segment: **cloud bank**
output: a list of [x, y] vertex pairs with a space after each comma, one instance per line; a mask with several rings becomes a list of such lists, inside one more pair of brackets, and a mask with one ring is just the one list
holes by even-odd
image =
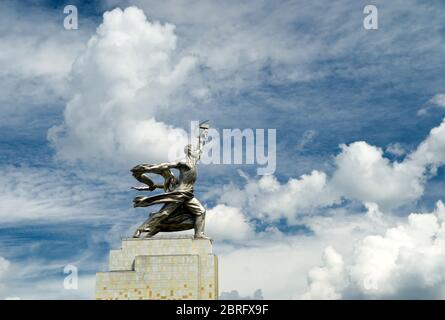
[[413, 213], [409, 215], [406, 222], [396, 227], [389, 228], [381, 235], [369, 235], [365, 237], [356, 245], [349, 263], [344, 263], [342, 257], [331, 247], [326, 248], [323, 266], [311, 269], [308, 276], [308, 289], [302, 298], [325, 299], [354, 298], [378, 298], [445, 299], [445, 222], [445, 206], [440, 200], [432, 213]]
[[330, 176], [324, 172], [315, 170], [298, 178], [291, 178], [285, 183], [280, 183], [275, 176], [265, 176], [257, 180], [249, 178], [243, 188], [232, 185], [221, 188], [218, 203], [241, 208], [246, 213], [253, 217], [270, 221], [276, 221], [284, 217], [291, 224], [297, 223], [299, 215], [311, 213], [318, 209], [340, 204], [345, 200], [353, 200], [363, 204], [374, 203], [385, 212], [417, 201], [424, 193], [425, 186], [428, 179], [435, 175], [438, 167], [443, 166], [445, 159], [445, 120], [440, 125], [432, 129], [429, 134], [414, 151], [406, 155], [403, 160], [399, 161], [386, 158], [382, 149], [371, 145], [364, 141], [359, 141], [348, 144], [342, 144], [340, 153], [334, 157], [334, 169]]

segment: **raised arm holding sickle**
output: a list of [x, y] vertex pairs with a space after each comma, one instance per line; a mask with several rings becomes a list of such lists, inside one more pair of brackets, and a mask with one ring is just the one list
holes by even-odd
[[[152, 205], [162, 203], [163, 207], [157, 212], [152, 213], [148, 219], [136, 230], [133, 237], [140, 237], [142, 233], [146, 232], [148, 237], [150, 237], [161, 231], [178, 231], [194, 228], [195, 234], [195, 238], [202, 238], [207, 239], [204, 233], [205, 219], [206, 210], [198, 200], [194, 197], [193, 188], [197, 178], [197, 165], [207, 138], [207, 134], [209, 127], [207, 122], [200, 123], [200, 128], [198, 144], [196, 152], [193, 149], [192, 145], [187, 145], [184, 150], [186, 156], [184, 160], [170, 163], [152, 164], [142, 164], [135, 167], [131, 170], [135, 178], [139, 181], [147, 185], [147, 187], [134, 187], [134, 189], [141, 191], [152, 191], [158, 188], [163, 188], [166, 193], [149, 197], [139, 196], [134, 199], [134, 207], [143, 207]], [[154, 173], [162, 175], [165, 180], [163, 185], [156, 184], [144, 173]], [[170, 169], [176, 169], [180, 172], [177, 180], [172, 173]]]

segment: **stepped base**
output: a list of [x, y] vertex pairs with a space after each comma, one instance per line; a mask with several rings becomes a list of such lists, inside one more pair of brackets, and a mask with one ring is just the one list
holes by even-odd
[[191, 236], [159, 236], [151, 238], [143, 239], [126, 238], [122, 240], [122, 248], [118, 250], [111, 250], [109, 258], [109, 272], [100, 272], [96, 274], [96, 300], [106, 299], [128, 300], [141, 299], [170, 300], [197, 299], [213, 300], [218, 298], [218, 265], [217, 256], [212, 253], [212, 244], [210, 240], [204, 239], [195, 239]]

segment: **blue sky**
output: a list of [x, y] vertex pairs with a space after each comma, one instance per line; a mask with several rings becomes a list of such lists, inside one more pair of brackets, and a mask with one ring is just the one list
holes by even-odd
[[[79, 11], [79, 31], [63, 29], [63, 1], [4, 1], [0, 6], [0, 79], [0, 167], [1, 173], [0, 254], [10, 266], [0, 273], [0, 297], [43, 298], [93, 298], [95, 272], [105, 269], [108, 250], [119, 246], [120, 239], [144, 219], [146, 212], [131, 208], [133, 181], [128, 170], [136, 163], [161, 161], [168, 146], [162, 136], [174, 129], [187, 130], [191, 120], [210, 119], [213, 128], [277, 128], [277, 169], [272, 178], [256, 176], [256, 165], [201, 165], [196, 192], [209, 209], [208, 235], [215, 237], [215, 250], [221, 257], [221, 291], [238, 290], [243, 297], [261, 289], [265, 298], [323, 297], [320, 292], [335, 292], [325, 297], [403, 297], [408, 287], [421, 286], [403, 274], [407, 287], [398, 286], [400, 274], [389, 268], [381, 277], [394, 287], [368, 292], [356, 283], [346, 283], [340, 274], [351, 272], [353, 278], [371, 262], [354, 255], [350, 239], [360, 241], [371, 235], [384, 235], [398, 224], [410, 226], [409, 213], [425, 213], [425, 217], [440, 216], [436, 201], [443, 200], [444, 154], [441, 144], [445, 136], [429, 132], [440, 127], [445, 115], [445, 104], [438, 98], [444, 91], [444, 3], [440, 1], [373, 1], [379, 11], [379, 30], [365, 30], [362, 26], [366, 1], [258, 1], [249, 4], [232, 1], [221, 2], [175, 1], [73, 1]], [[269, 257], [274, 250], [290, 261], [277, 279], [241, 282], [253, 254], [265, 268], [278, 268]], [[78, 265], [82, 284], [76, 292], [62, 289], [64, 265]], [[220, 217], [226, 214], [232, 216], [236, 237], [217, 228]], [[310, 274], [319, 265], [334, 280], [321, 283]], [[425, 295], [442, 298], [445, 284], [438, 280]], [[129, 138], [140, 134], [160, 137], [139, 145]], [[119, 34], [136, 42], [112, 47]], [[115, 10], [108, 21], [103, 21], [103, 12]], [[342, 271], [329, 264], [343, 259]], [[274, 204], [253, 202], [256, 195]], [[380, 222], [366, 220], [376, 211]], [[165, 55], [167, 60], [156, 60], [156, 54]]]

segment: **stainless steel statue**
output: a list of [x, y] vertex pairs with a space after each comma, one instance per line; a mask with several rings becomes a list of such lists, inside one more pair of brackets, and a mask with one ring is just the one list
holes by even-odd
[[[184, 160], [170, 163], [154, 164], [141, 164], [134, 167], [131, 171], [134, 177], [140, 182], [145, 184], [145, 186], [132, 188], [139, 191], [153, 191], [158, 188], [163, 189], [164, 193], [152, 196], [138, 196], [133, 199], [134, 207], [145, 207], [157, 204], [164, 204], [159, 211], [151, 213], [148, 219], [138, 227], [133, 236], [137, 238], [146, 233], [145, 237], [151, 237], [160, 232], [168, 232], [194, 229], [195, 238], [209, 239], [204, 235], [205, 217], [206, 211], [202, 204], [195, 197], [193, 191], [193, 187], [197, 177], [197, 163], [201, 156], [203, 148], [207, 140], [209, 126], [207, 121], [199, 124], [198, 146], [195, 148], [190, 144], [185, 147], [184, 151], [186, 156]], [[156, 184], [147, 174], [151, 173], [161, 175], [164, 179], [164, 184]], [[175, 177], [171, 170], [176, 168], [179, 172], [179, 178]]]

